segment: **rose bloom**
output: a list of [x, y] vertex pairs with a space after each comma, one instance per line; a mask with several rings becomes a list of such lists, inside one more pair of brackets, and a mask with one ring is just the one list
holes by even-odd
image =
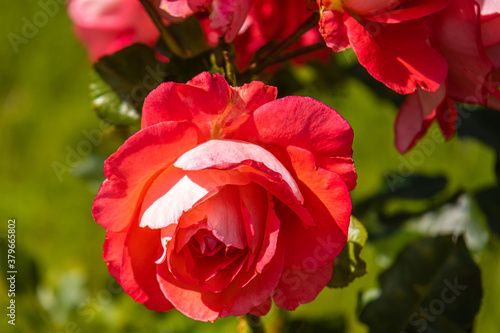
[[143, 43], [153, 46], [159, 37], [159, 33], [154, 24], [138, 0], [70, 0], [68, 4], [68, 14], [73, 24], [75, 33], [87, 49], [89, 58], [92, 62], [96, 62], [102, 56], [113, 53], [121, 49], [134, 43]]
[[213, 321], [220, 317], [250, 313], [262, 315], [269, 311], [272, 301], [279, 307], [292, 310], [300, 304], [312, 301], [331, 279], [334, 260], [346, 243], [351, 207], [349, 192], [357, 183], [352, 158], [352, 130], [348, 123], [333, 109], [311, 98], [291, 96], [276, 100], [277, 89], [256, 81], [241, 87], [230, 87], [221, 75], [204, 72], [185, 84], [163, 83], [146, 98], [143, 111], [142, 129], [128, 139], [105, 163], [104, 171], [107, 178], [101, 186], [93, 206], [93, 215], [96, 221], [107, 230], [103, 256], [110, 272], [133, 299], [156, 311], [165, 311], [176, 308], [186, 315], [197, 320]]
[[[254, 53], [261, 47], [273, 40], [281, 41], [296, 31], [302, 23], [310, 17], [313, 12], [308, 9], [308, 0], [297, 0], [293, 1], [283, 0], [254, 0], [253, 5], [246, 20], [235, 41], [235, 46], [237, 57], [239, 57], [239, 67], [243, 68], [248, 65]], [[307, 32], [293, 45], [287, 51], [310, 45], [323, 41], [317, 28], [312, 28]], [[328, 54], [326, 49], [319, 52], [318, 51], [299, 58], [301, 60], [312, 57], [322, 59], [327, 59]], [[296, 63], [298, 59], [294, 59]]]
[[252, 5], [253, 0], [150, 0], [157, 9], [161, 15], [171, 22], [181, 21], [195, 14], [204, 14], [208, 13], [209, 16], [210, 28], [216, 31], [219, 36], [224, 36], [225, 42], [232, 42], [237, 35], [245, 20]]
[[[500, 93], [498, 89], [500, 82], [500, 2], [493, 0], [483, 0], [478, 2], [471, 0], [454, 0], [443, 10], [427, 18], [427, 23], [430, 28], [430, 44], [444, 56], [448, 64], [447, 79], [442, 83], [437, 91], [431, 92], [420, 89], [409, 95], [400, 109], [395, 124], [395, 140], [397, 149], [402, 153], [410, 150], [426, 132], [433, 121], [437, 121], [446, 140], [454, 136], [456, 119], [460, 116], [454, 102], [459, 102], [485, 105], [500, 110]], [[463, 118], [469, 117], [464, 113]]]
[[413, 92], [419, 87], [427, 91], [436, 91], [444, 80], [447, 72], [447, 64], [443, 56], [428, 43], [430, 30], [423, 18], [445, 8], [451, 0], [316, 0], [320, 8], [321, 18], [319, 24], [320, 31], [328, 47], [337, 52], [351, 47], [356, 54], [359, 62], [375, 78], [391, 89], [402, 94], [408, 94]]

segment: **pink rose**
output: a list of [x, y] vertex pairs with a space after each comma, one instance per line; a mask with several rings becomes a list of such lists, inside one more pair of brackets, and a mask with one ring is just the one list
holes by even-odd
[[113, 53], [136, 42], [150, 45], [154, 45], [159, 37], [159, 33], [152, 21], [138, 0], [70, 0], [68, 4], [68, 14], [73, 23], [75, 33], [86, 47], [91, 61], [95, 62], [102, 56]]
[[447, 70], [447, 62], [428, 42], [430, 30], [422, 18], [441, 10], [446, 7], [450, 0], [394, 0], [390, 1], [376, 0], [317, 0], [320, 7], [321, 16], [319, 27], [328, 47], [336, 52], [352, 47], [357, 56], [359, 61], [375, 79], [379, 80], [391, 89], [402, 94], [408, 94], [413, 92], [419, 87], [428, 91], [436, 91], [445, 78]]
[[153, 4], [157, 7], [162, 15], [170, 21], [179, 21], [184, 19], [197, 13], [209, 13], [210, 28], [216, 31], [219, 36], [224, 36], [225, 42], [230, 42], [234, 40], [245, 21], [252, 4], [253, 0], [152, 0]]
[[426, 92], [420, 89], [408, 96], [405, 102], [400, 109], [395, 123], [396, 139], [396, 148], [403, 153], [411, 149], [426, 132], [432, 122], [436, 119], [446, 139], [452, 138], [455, 130], [455, 123], [458, 116], [454, 101], [476, 104], [481, 104], [500, 109], [500, 93], [498, 89], [500, 82], [494, 75], [499, 74], [500, 62], [500, 2], [489, 0], [480, 1], [480, 10], [477, 2], [470, 0], [454, 0], [443, 10], [427, 18], [431, 30], [430, 43], [435, 48], [444, 56], [448, 64], [447, 78], [436, 92]]
[[345, 245], [351, 210], [349, 191], [355, 187], [356, 177], [352, 159], [352, 129], [336, 111], [317, 101], [306, 97], [287, 97], [276, 100], [277, 89], [256, 81], [241, 87], [230, 87], [221, 75], [204, 72], [186, 84], [163, 83], [146, 98], [143, 111], [142, 129], [127, 140], [105, 163], [104, 171], [107, 178], [102, 185], [94, 202], [93, 213], [95, 220], [107, 230], [103, 254], [110, 272], [133, 299], [156, 311], [164, 311], [176, 308], [188, 316], [197, 320], [212, 321], [223, 316], [267, 313], [273, 300], [280, 308], [295, 309], [299, 304], [312, 301], [331, 279], [334, 259]]

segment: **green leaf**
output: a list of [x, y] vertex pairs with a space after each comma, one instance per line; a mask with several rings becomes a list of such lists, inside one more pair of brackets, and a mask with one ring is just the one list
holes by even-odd
[[[194, 17], [190, 17], [180, 22], [172, 23], [166, 27], [166, 28], [184, 52], [187, 57], [193, 57], [208, 50], [210, 48], [207, 42], [205, 34], [198, 20]], [[160, 39], [160, 44], [164, 43], [164, 39]]]
[[429, 211], [425, 213], [421, 216], [409, 221], [405, 226], [406, 230], [419, 233], [426, 236], [453, 235], [456, 237], [463, 235], [467, 247], [474, 253], [479, 253], [488, 245], [489, 233], [485, 223], [483, 224], [474, 207], [470, 195], [466, 193], [462, 193], [457, 196], [455, 200], [447, 203], [435, 210]]
[[89, 88], [92, 108], [96, 111], [99, 117], [109, 123], [118, 126], [123, 126], [140, 125], [140, 113], [137, 108], [133, 106], [127, 101], [123, 101], [113, 89], [107, 84], [102, 79], [96, 71], [91, 71], [90, 76], [90, 86]]
[[482, 211], [486, 217], [488, 224], [491, 230], [495, 233], [500, 236], [500, 187], [489, 187], [491, 188], [484, 189], [475, 194], [475, 198], [479, 205]]
[[95, 69], [105, 83], [124, 101], [140, 112], [145, 98], [148, 94], [160, 84], [168, 79], [169, 73], [166, 71], [167, 63], [158, 60], [154, 49], [144, 44], [134, 44], [111, 55], [107, 55], [101, 58], [94, 66]]
[[360, 320], [369, 326], [371, 333], [432, 332], [471, 332], [473, 321], [479, 309], [482, 296], [480, 270], [469, 254], [462, 236], [455, 241], [451, 236], [440, 236], [440, 237], [420, 239], [410, 244], [400, 252], [393, 265], [379, 276], [380, 290], [380, 296], [366, 305], [360, 315]]
[[337, 258], [335, 259], [334, 268], [331, 281], [328, 283], [328, 287], [337, 288], [342, 288], [347, 286], [354, 281], [355, 278], [358, 278], [366, 274], [366, 263], [360, 257], [361, 251], [365, 245], [367, 238], [367, 233], [363, 225], [355, 218], [351, 216], [351, 221], [348, 232], [348, 238], [347, 243]]

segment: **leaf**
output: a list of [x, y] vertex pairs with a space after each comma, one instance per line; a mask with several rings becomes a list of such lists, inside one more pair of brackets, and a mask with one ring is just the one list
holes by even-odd
[[486, 216], [488, 224], [491, 230], [495, 233], [500, 236], [500, 187], [491, 187], [476, 193], [475, 197], [481, 209]]
[[451, 236], [440, 236], [433, 238], [422, 238], [410, 244], [400, 252], [393, 265], [379, 276], [380, 290], [380, 296], [366, 305], [360, 315], [360, 320], [369, 326], [371, 333], [432, 332], [471, 332], [473, 321], [479, 309], [483, 292], [481, 284], [480, 270], [469, 254], [462, 236], [455, 242]]
[[140, 125], [140, 113], [137, 108], [133, 106], [127, 101], [123, 101], [113, 89], [109, 85], [104, 82], [96, 71], [91, 71], [90, 76], [90, 84], [89, 88], [92, 108], [96, 111], [99, 117], [109, 123], [118, 126], [123, 126]]
[[392, 197], [410, 199], [427, 199], [437, 194], [445, 189], [447, 182], [446, 177], [442, 176], [433, 176], [417, 174], [413, 174], [404, 178], [404, 181], [400, 184], [396, 185], [388, 196]]
[[459, 122], [456, 126], [459, 137], [473, 137], [485, 143], [493, 148], [498, 152], [500, 152], [500, 134], [498, 131], [500, 124], [500, 114], [498, 111], [486, 108], [480, 108], [476, 110], [472, 110], [459, 104], [459, 113], [461, 117], [459, 117]]
[[358, 278], [366, 274], [366, 264], [364, 260], [360, 258], [361, 251], [365, 245], [367, 238], [367, 233], [363, 225], [355, 218], [351, 216], [351, 221], [348, 232], [348, 238], [347, 243], [337, 258], [335, 259], [334, 268], [331, 281], [328, 283], [328, 287], [335, 288], [342, 288], [347, 286], [354, 281], [354, 279]]
[[454, 201], [446, 203], [437, 209], [427, 212], [421, 216], [409, 222], [406, 226], [406, 230], [417, 232], [423, 235], [429, 236], [446, 235], [453, 235], [457, 237], [462, 234], [468, 248], [475, 253], [483, 251], [488, 242], [489, 237], [489, 233], [486, 226], [482, 224], [477, 213], [473, 208], [472, 201], [470, 195], [466, 193], [461, 193]]
[[113, 54], [102, 57], [93, 67], [101, 77], [104, 82], [124, 101], [128, 103], [140, 113], [145, 97], [162, 82], [168, 80], [170, 74], [166, 71], [167, 63], [157, 59], [155, 50], [148, 46], [143, 44], [133, 44]]
[[[394, 174], [387, 174], [385, 177], [389, 186], [388, 190], [374, 195], [356, 204], [353, 208], [353, 214], [357, 216], [363, 216], [372, 210], [376, 212], [381, 222], [392, 225], [398, 225], [405, 221], [409, 218], [422, 212], [433, 208], [434, 203], [429, 201], [429, 199], [439, 195], [446, 187], [447, 183], [446, 177], [440, 176], [433, 176], [418, 174], [414, 174], [404, 177]], [[419, 212], [401, 212], [398, 214], [386, 214], [386, 207], [398, 200], [420, 200], [425, 207]]]
[[[207, 42], [205, 34], [200, 24], [199, 20], [192, 16], [180, 22], [173, 23], [169, 24], [166, 28], [188, 57], [192, 57], [204, 52], [210, 48]], [[161, 38], [159, 44], [163, 44], [165, 42]]]

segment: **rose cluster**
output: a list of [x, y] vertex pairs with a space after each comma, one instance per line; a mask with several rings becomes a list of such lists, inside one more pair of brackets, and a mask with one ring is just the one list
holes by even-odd
[[[500, 110], [500, 33], [500, 4], [494, 0], [318, 0], [313, 8], [308, 1], [262, 0], [153, 0], [152, 3], [167, 23], [179, 21], [194, 15], [202, 21], [209, 42], [216, 43], [219, 36], [227, 42], [235, 41], [239, 67], [247, 66], [253, 54], [269, 41], [284, 38], [294, 31], [314, 10], [321, 13], [318, 28], [310, 29], [291, 49], [316, 43], [323, 38], [327, 46], [336, 52], [349, 48], [353, 49], [360, 63], [375, 78], [396, 92], [408, 95], [398, 114], [395, 125], [396, 148], [402, 153], [409, 151], [426, 132], [431, 123], [436, 119], [446, 139], [453, 136], [458, 115], [455, 101], [485, 105]], [[136, 0], [71, 0], [69, 6], [70, 15], [74, 21], [77, 33], [88, 46], [91, 59], [113, 52], [125, 45], [135, 42], [153, 43], [158, 34], [151, 22]]]
[[500, 2], [493, 0], [396, 0], [391, 1], [373, 0], [369, 1], [353, 0], [317, 0], [321, 10], [320, 29], [328, 47], [337, 52], [352, 47], [360, 62], [372, 76], [397, 92], [409, 95], [399, 111], [395, 124], [396, 146], [401, 153], [406, 152], [423, 136], [432, 122], [437, 120], [445, 137], [450, 138], [454, 133], [457, 111], [454, 101], [484, 105], [500, 109], [499, 75], [500, 69]]
[[128, 139], [105, 163], [105, 179], [94, 202], [93, 216], [107, 231], [104, 254], [110, 272], [129, 295], [153, 310], [164, 311], [176, 308], [191, 318], [207, 321], [230, 315], [264, 314], [269, 311], [272, 301], [281, 308], [294, 309], [300, 304], [312, 301], [331, 279], [334, 260], [346, 243], [351, 207], [349, 192], [356, 186], [356, 175], [352, 158], [352, 130], [348, 123], [333, 109], [308, 97], [288, 97], [276, 99], [276, 89], [257, 81], [238, 87], [230, 87], [220, 74], [201, 73], [186, 84], [163, 83], [147, 97], [143, 110], [142, 129]]

